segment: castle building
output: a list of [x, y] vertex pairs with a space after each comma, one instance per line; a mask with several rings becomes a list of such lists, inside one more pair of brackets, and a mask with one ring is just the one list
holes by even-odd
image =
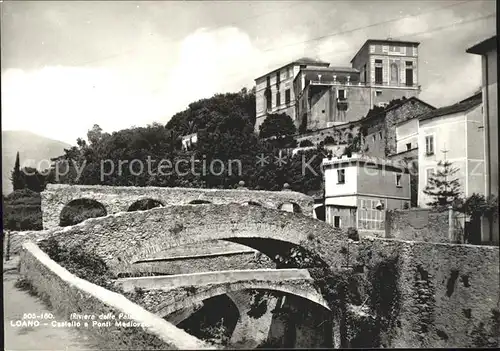
[[[256, 79], [256, 106], [257, 114], [256, 131], [269, 113], [286, 113], [293, 119], [297, 127], [303, 130], [314, 130], [336, 126], [362, 119], [373, 106], [384, 106], [390, 101], [404, 97], [408, 98], [418, 96], [420, 89], [418, 82], [418, 42], [369, 39], [351, 60], [351, 67], [330, 67], [329, 63], [310, 59], [300, 59]], [[282, 88], [285, 92], [285, 100], [282, 99]]]
[[305, 57], [294, 61], [255, 79], [256, 85], [256, 119], [255, 128], [258, 133], [260, 126], [268, 114], [276, 114], [285, 113], [295, 120], [295, 106], [296, 96], [293, 87], [293, 81], [301, 69], [312, 67], [320, 68], [329, 66], [329, 63]]

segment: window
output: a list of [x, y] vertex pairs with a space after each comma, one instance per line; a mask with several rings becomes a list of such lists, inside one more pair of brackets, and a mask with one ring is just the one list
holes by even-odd
[[363, 82], [366, 82], [367, 80], [367, 73], [366, 68], [367, 68], [366, 64], [364, 64], [363, 69]]
[[378, 84], [382, 84], [383, 82], [383, 71], [382, 60], [378, 59], [376, 59], [375, 62], [375, 83]]
[[267, 85], [269, 88], [270, 84], [270, 76], [267, 76]]
[[285, 103], [288, 104], [290, 103], [290, 89], [286, 89], [285, 92]]
[[433, 155], [434, 153], [434, 136], [430, 135], [425, 137], [426, 145], [426, 155]]
[[336, 228], [340, 228], [341, 224], [341, 220], [340, 216], [334, 216], [334, 227]]
[[277, 106], [281, 105], [280, 98], [280, 92], [277, 92], [276, 97], [276, 106]]
[[276, 85], [279, 86], [280, 82], [280, 74], [279, 70], [276, 74]]
[[345, 182], [345, 169], [339, 169], [338, 171], [337, 169], [338, 184], [344, 184]]
[[407, 152], [409, 150], [411, 150], [411, 145], [412, 147], [411, 143], [406, 143], [406, 148]]
[[382, 91], [378, 90], [376, 90], [376, 96], [382, 96]]
[[428, 186], [429, 184], [429, 182], [432, 177], [434, 173], [434, 168], [430, 168], [426, 170], [426, 182]]
[[400, 174], [396, 174], [396, 186], [398, 187], [402, 187], [401, 182], [402, 175]]
[[381, 131], [379, 131], [378, 134], [379, 140], [382, 140], [382, 136], [383, 136]]
[[346, 100], [346, 93], [345, 89], [339, 89], [338, 92], [338, 99], [341, 100]]
[[398, 78], [398, 70], [399, 72], [398, 66], [396, 63], [392, 63], [391, 65], [390, 78], [391, 84], [397, 84], [399, 79]]
[[376, 135], [372, 135], [372, 140], [375, 144], [376, 139]]
[[389, 49], [390, 52], [400, 52], [400, 47], [398, 46], [390, 46]]
[[409, 86], [413, 86], [413, 63], [410, 61], [406, 61], [406, 85]]

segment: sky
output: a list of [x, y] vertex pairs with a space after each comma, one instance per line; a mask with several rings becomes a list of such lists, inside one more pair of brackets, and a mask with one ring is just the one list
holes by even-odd
[[494, 0], [444, 1], [243, 1], [35, 1], [5, 1], [1, 2], [1, 28], [2, 130], [27, 130], [43, 136], [73, 144], [97, 123], [107, 132], [158, 122], [164, 124], [176, 113], [185, 109], [191, 102], [220, 93], [239, 91], [243, 87], [253, 88], [254, 79], [297, 58], [306, 56], [330, 62], [332, 66], [349, 66], [352, 57], [367, 39], [395, 39], [419, 41], [419, 78], [422, 89], [420, 98], [437, 107], [457, 102], [477, 90], [481, 83], [481, 57], [464, 52], [467, 48], [496, 34], [496, 8]]

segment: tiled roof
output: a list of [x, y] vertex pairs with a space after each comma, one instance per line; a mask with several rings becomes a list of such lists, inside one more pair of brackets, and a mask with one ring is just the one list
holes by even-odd
[[292, 62], [293, 63], [313, 64], [317, 63], [318, 64], [330, 64], [327, 62], [311, 58], [306, 57], [302, 57]]
[[437, 117], [467, 111], [474, 107], [479, 106], [482, 102], [482, 94], [480, 93], [475, 95], [475, 98], [470, 98], [466, 99], [461, 102], [451, 105], [436, 109], [420, 116], [419, 121], [431, 119]]

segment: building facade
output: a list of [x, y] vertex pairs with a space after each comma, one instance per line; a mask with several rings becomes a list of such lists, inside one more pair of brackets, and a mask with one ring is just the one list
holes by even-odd
[[[420, 207], [429, 207], [426, 205], [431, 199], [423, 192], [433, 173], [438, 172], [438, 161], [452, 161], [452, 168], [458, 168], [458, 172], [453, 176], [459, 179], [463, 197], [468, 197], [474, 193], [485, 194], [484, 171], [484, 126], [482, 116], [482, 103], [481, 92], [470, 98], [450, 106], [437, 109], [419, 117], [416, 142], [418, 149], [419, 184], [418, 203]], [[414, 125], [414, 121], [409, 121], [398, 126], [398, 135], [405, 136], [398, 141], [398, 148], [403, 149], [411, 143], [415, 143], [415, 136], [410, 131]]]
[[256, 79], [256, 107], [257, 115], [256, 132], [267, 115], [273, 113], [287, 113], [302, 131], [322, 129], [359, 120], [364, 117], [373, 106], [385, 106], [392, 100], [404, 97], [408, 98], [419, 95], [420, 89], [418, 78], [418, 42], [385, 40], [370, 40], [366, 41], [351, 61], [351, 67], [330, 67], [329, 63], [306, 58], [300, 59]]
[[498, 196], [499, 179], [498, 174], [498, 167], [499, 163], [498, 152], [498, 93], [497, 81], [498, 79], [497, 72], [498, 57], [497, 46], [497, 36], [494, 36], [468, 49], [468, 53], [478, 54], [482, 56], [482, 87], [483, 109], [484, 129], [487, 142], [485, 145], [485, 155], [486, 159], [485, 182], [487, 186], [487, 194], [493, 194]]
[[255, 79], [256, 87], [256, 117], [255, 130], [259, 133], [259, 128], [265, 119], [269, 114], [274, 114], [285, 113], [291, 117], [295, 122], [296, 119], [295, 114], [296, 98], [295, 91], [293, 87], [293, 83], [294, 79], [301, 69], [309, 67], [328, 67], [329, 63], [309, 58], [301, 58]]
[[[499, 150], [498, 137], [498, 91], [497, 82], [498, 78], [497, 73], [498, 58], [497, 43], [497, 36], [494, 36], [466, 50], [468, 53], [482, 55], [482, 87], [483, 109], [483, 118], [485, 138], [485, 146], [484, 150], [485, 162], [485, 192], [486, 196], [494, 195], [498, 197], [499, 179], [498, 175], [499, 167], [498, 148]], [[493, 217], [491, 221], [483, 220], [481, 241], [493, 243], [498, 245], [500, 241], [498, 217]]]
[[385, 229], [385, 210], [410, 208], [410, 192], [409, 175], [406, 169], [397, 163], [378, 158], [362, 156], [358, 154], [354, 154], [350, 157], [343, 156], [339, 158], [324, 159], [322, 165], [324, 173], [325, 189], [325, 220], [333, 226], [342, 228], [353, 227], [361, 231], [366, 231], [383, 233]]

